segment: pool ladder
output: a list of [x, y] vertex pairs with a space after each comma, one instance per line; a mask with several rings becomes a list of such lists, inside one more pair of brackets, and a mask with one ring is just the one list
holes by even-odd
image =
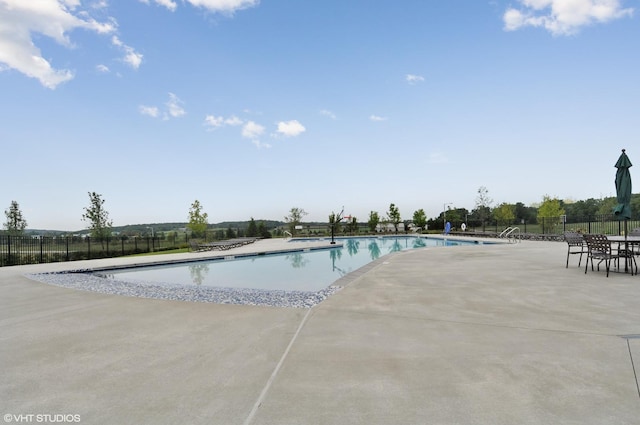
[[521, 237], [520, 230], [518, 227], [509, 227], [502, 231], [498, 237], [501, 238], [505, 238], [509, 240], [509, 242], [514, 241], [512, 242], [516, 243], [521, 241]]

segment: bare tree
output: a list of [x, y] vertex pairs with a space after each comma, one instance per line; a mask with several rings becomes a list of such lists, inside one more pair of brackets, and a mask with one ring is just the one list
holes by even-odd
[[489, 197], [487, 187], [481, 186], [478, 190], [478, 195], [476, 199], [476, 209], [473, 211], [477, 218], [481, 221], [484, 232], [487, 218], [491, 216], [491, 205], [494, 201]]

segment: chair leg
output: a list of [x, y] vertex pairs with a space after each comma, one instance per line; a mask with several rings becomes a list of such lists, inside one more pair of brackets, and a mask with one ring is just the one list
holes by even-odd
[[[585, 266], [585, 274], [586, 274], [589, 267], [589, 259], [591, 262], [591, 267], [592, 273], [595, 269], [594, 270], [593, 258], [588, 256], [587, 259]], [[598, 269], [599, 271], [599, 265], [600, 263], [597, 264]]]
[[588, 256], [586, 261], [585, 268], [585, 274], [587, 274], [588, 267], [589, 263], [589, 256]]

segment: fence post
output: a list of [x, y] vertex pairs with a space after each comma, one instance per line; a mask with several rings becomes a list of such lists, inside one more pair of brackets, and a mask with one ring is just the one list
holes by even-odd
[[87, 259], [91, 259], [90, 236], [88, 236], [86, 237], [87, 243]]
[[67, 235], [66, 240], [66, 261], [69, 261], [69, 238]]
[[43, 263], [43, 243], [44, 237], [42, 236], [39, 237], [40, 245], [40, 258], [39, 263]]

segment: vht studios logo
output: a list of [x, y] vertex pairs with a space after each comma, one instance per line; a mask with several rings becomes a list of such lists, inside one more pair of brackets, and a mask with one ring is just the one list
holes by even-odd
[[3, 417], [5, 423], [81, 423], [81, 418], [79, 414], [5, 414]]

